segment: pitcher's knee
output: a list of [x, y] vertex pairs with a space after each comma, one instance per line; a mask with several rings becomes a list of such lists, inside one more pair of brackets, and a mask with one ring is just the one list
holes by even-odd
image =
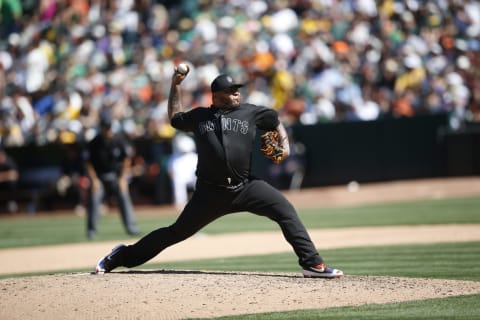
[[191, 230], [188, 230], [184, 228], [180, 228], [174, 224], [170, 226], [169, 225], [168, 229], [170, 233], [171, 237], [174, 241], [176, 243], [184, 240], [188, 238], [194, 234], [195, 232]]

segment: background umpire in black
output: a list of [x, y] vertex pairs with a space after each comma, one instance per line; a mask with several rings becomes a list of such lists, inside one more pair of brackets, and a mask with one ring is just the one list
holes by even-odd
[[131, 163], [132, 149], [127, 137], [121, 133], [114, 133], [112, 129], [112, 115], [108, 112], [101, 114], [99, 133], [88, 143], [84, 154], [85, 168], [90, 180], [90, 184], [87, 208], [87, 236], [91, 239], [95, 237], [97, 232], [97, 222], [99, 217], [101, 204], [108, 197], [114, 197], [119, 208], [124, 226], [127, 233], [131, 235], [137, 235], [139, 232], [136, 225], [134, 212], [129, 191], [128, 177]]

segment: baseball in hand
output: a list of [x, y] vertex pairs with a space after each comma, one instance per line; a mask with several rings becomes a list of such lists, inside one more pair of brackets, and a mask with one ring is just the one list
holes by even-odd
[[185, 63], [180, 63], [177, 67], [177, 72], [183, 75], [186, 75], [184, 74], [188, 73], [189, 69], [188, 65]]

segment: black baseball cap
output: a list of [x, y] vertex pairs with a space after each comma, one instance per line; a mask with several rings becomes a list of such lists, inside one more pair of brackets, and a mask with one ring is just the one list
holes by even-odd
[[232, 77], [226, 74], [221, 74], [214, 79], [211, 84], [211, 90], [212, 92], [216, 92], [221, 91], [227, 88], [234, 87], [240, 88], [241, 87], [245, 84], [235, 83]]

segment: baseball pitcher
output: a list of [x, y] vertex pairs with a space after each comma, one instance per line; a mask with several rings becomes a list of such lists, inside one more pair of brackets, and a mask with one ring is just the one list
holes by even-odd
[[286, 131], [279, 119], [276, 111], [269, 108], [241, 102], [241, 94], [239, 90], [244, 84], [235, 82], [229, 75], [221, 74], [211, 82], [212, 105], [208, 107], [199, 107], [185, 112], [181, 102], [181, 84], [189, 72], [182, 67], [180, 71], [176, 66], [173, 74], [168, 104], [168, 113], [172, 126], [179, 130], [191, 133], [195, 138], [198, 155], [196, 189], [176, 221], [171, 225], [154, 230], [132, 245], [118, 245], [105, 257], [100, 260], [96, 267], [96, 273], [109, 272], [117, 267], [122, 266], [131, 268], [147, 262], [166, 248], [188, 238], [216, 219], [228, 214], [247, 211], [270, 219], [278, 224], [284, 236], [298, 257], [298, 262], [305, 277], [334, 278], [343, 276], [343, 272], [326, 265], [316, 249], [292, 204], [276, 189], [264, 181], [251, 176], [251, 161], [255, 137], [258, 129], [271, 133], [263, 135], [262, 152], [277, 164], [289, 155], [289, 145]]

